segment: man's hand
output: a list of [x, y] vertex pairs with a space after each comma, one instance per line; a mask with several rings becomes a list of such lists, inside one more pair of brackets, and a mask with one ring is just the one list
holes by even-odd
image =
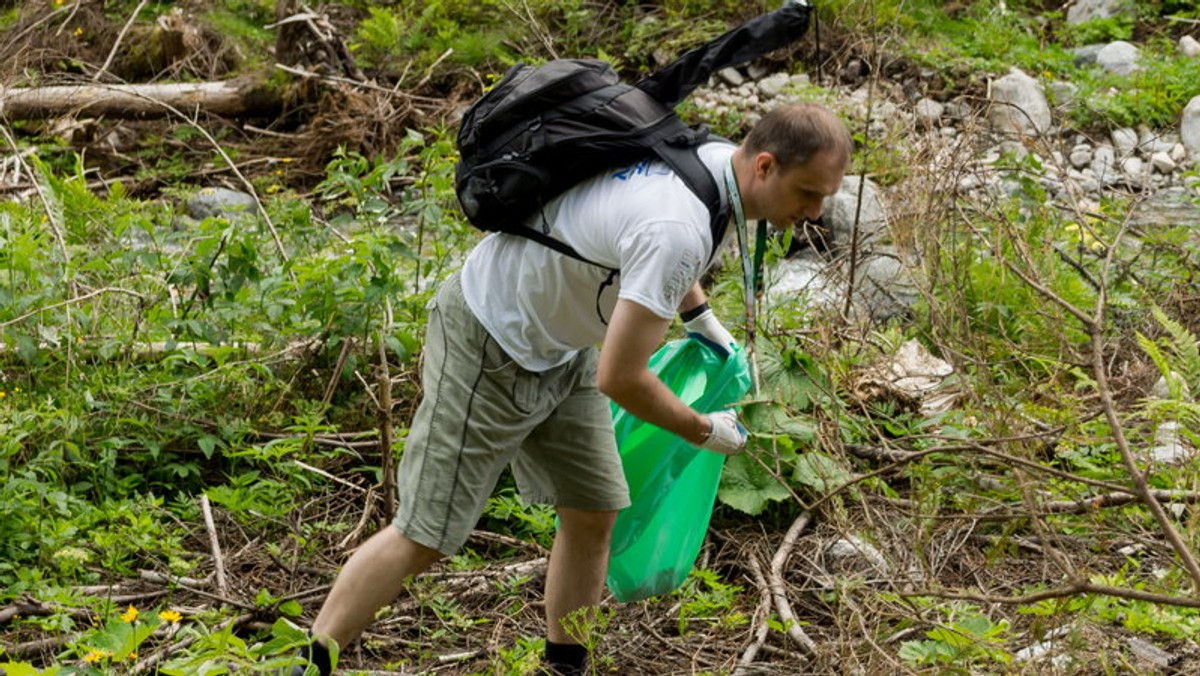
[[710, 347], [720, 356], [724, 358], [729, 357], [737, 343], [730, 332], [722, 325], [710, 308], [705, 308], [700, 314], [684, 322], [684, 327], [689, 337], [702, 341]]
[[716, 452], [725, 455], [735, 455], [744, 449], [748, 436], [747, 430], [740, 423], [735, 412], [731, 410], [725, 410], [705, 415], [712, 425], [709, 435], [698, 445], [704, 449]]

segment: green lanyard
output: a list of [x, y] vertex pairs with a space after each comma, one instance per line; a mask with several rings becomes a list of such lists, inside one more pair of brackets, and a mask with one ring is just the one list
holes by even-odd
[[757, 316], [757, 308], [763, 294], [763, 278], [762, 274], [766, 243], [767, 224], [765, 220], [757, 220], [754, 255], [752, 259], [748, 250], [749, 239], [742, 201], [734, 170], [732, 156], [724, 177], [735, 220], [739, 250], [742, 265], [745, 307], [746, 343], [752, 366], [752, 379], [754, 391], [758, 393], [759, 385], [758, 370], [754, 347], [756, 342]]

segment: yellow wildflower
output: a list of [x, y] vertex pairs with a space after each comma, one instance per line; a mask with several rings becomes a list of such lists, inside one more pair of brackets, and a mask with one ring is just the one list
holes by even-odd
[[159, 618], [169, 623], [177, 623], [181, 621], [182, 615], [177, 611], [168, 609], [161, 611], [158, 615]]
[[85, 662], [90, 664], [97, 662], [110, 656], [109, 652], [96, 649], [91, 649], [89, 653], [83, 658]]
[[2, 399], [7, 396], [7, 393], [3, 391], [0, 391], [0, 399]]
[[78, 27], [73, 31], [73, 35], [76, 37], [82, 36], [84, 32], [84, 31], [82, 27]]
[[127, 623], [131, 623], [135, 622], [138, 616], [138, 610], [131, 604], [126, 611], [119, 616], [121, 620]]

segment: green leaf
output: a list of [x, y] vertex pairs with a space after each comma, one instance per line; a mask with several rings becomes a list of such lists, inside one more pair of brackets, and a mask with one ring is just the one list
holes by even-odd
[[791, 354], [784, 355], [769, 349], [763, 349], [760, 353], [761, 390], [773, 400], [786, 403], [790, 407], [796, 410], [805, 410], [810, 408], [812, 401], [821, 393], [821, 383], [817, 382], [819, 375], [815, 366], [807, 355]]
[[751, 515], [756, 515], [762, 512], [770, 502], [784, 500], [790, 497], [790, 493], [783, 484], [746, 453], [730, 457], [726, 462], [718, 493], [719, 499], [725, 504]]
[[806, 486], [818, 492], [823, 493], [831, 491], [844, 484], [852, 478], [850, 471], [835, 460], [822, 453], [814, 451], [803, 454], [797, 459], [792, 476], [793, 482]]
[[215, 450], [217, 443], [217, 438], [211, 435], [204, 435], [199, 438], [197, 442], [200, 449], [203, 453], [206, 459], [211, 459]]
[[289, 600], [279, 605], [279, 612], [283, 615], [289, 617], [297, 617], [301, 615], [303, 611], [302, 607], [296, 600]]
[[43, 671], [40, 671], [27, 662], [5, 662], [0, 664], [0, 669], [8, 676], [53, 676], [59, 673], [59, 666], [50, 667]]

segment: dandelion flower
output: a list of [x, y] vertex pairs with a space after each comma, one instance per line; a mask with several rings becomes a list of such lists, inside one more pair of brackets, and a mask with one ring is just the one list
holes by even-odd
[[181, 614], [174, 610], [169, 609], [159, 612], [158, 617], [162, 620], [172, 624], [180, 622], [182, 618]]
[[119, 616], [121, 620], [126, 623], [131, 623], [135, 622], [138, 616], [138, 610], [131, 604], [126, 611]]

